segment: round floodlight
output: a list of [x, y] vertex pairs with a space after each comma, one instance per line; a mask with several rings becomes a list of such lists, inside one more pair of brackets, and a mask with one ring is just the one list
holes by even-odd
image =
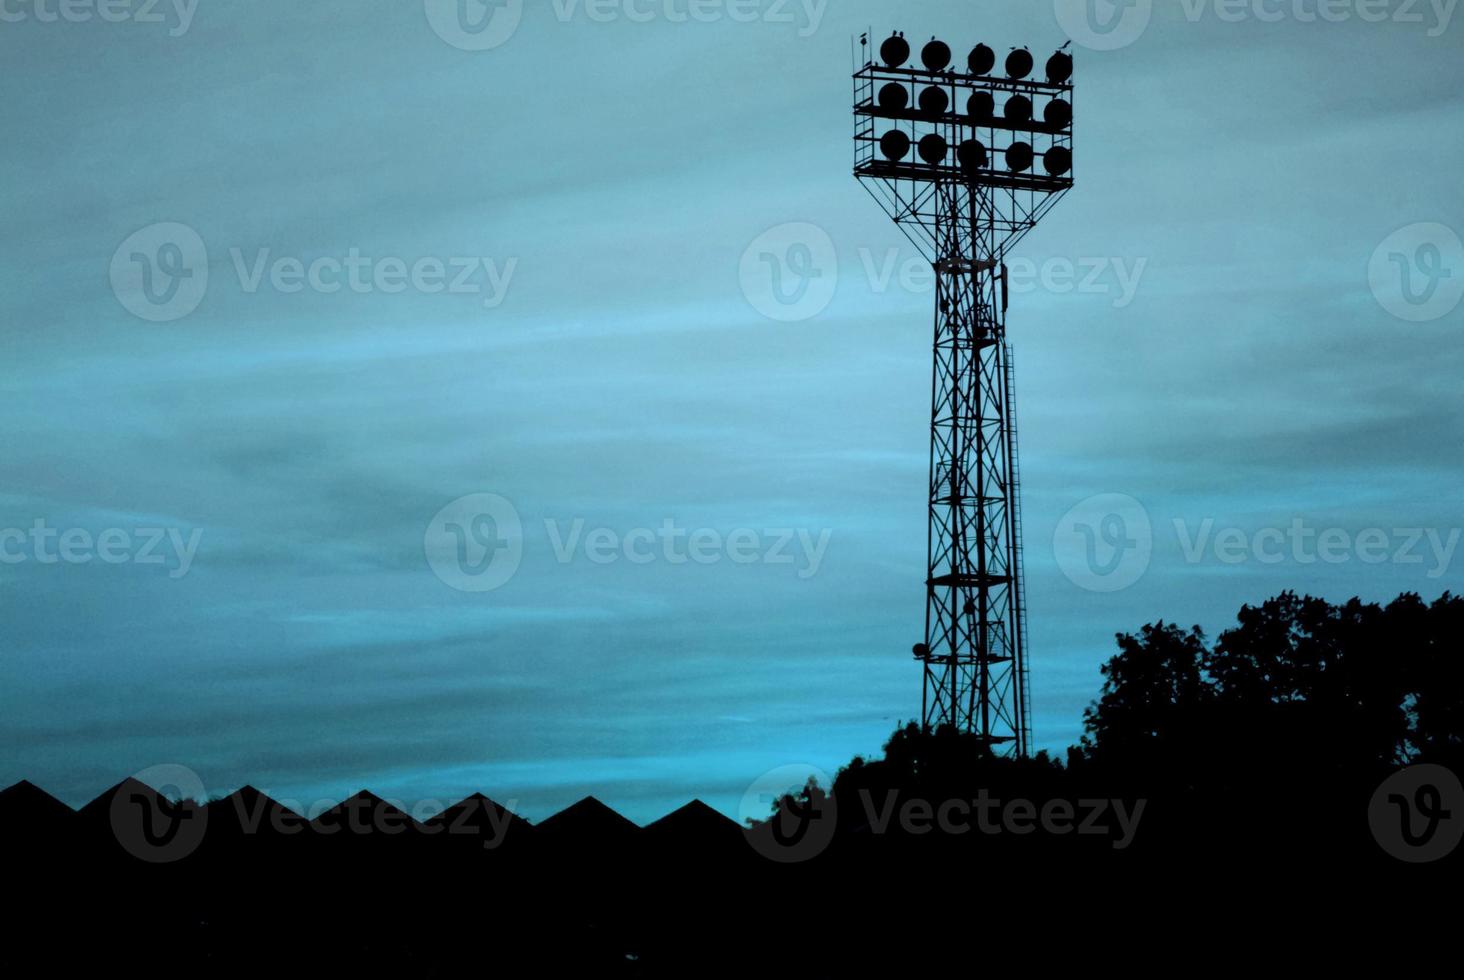
[[1058, 51], [1047, 61], [1046, 72], [1048, 81], [1055, 84], [1062, 84], [1072, 77], [1073, 69], [1073, 58], [1063, 51]]
[[1021, 95], [1014, 95], [1006, 101], [1004, 108], [1005, 118], [1009, 123], [1024, 124], [1031, 122], [1033, 108], [1030, 99]]
[[901, 112], [909, 106], [909, 91], [905, 86], [899, 83], [892, 82], [882, 87], [878, 97], [880, 108], [889, 112]]
[[913, 655], [917, 658], [927, 658], [930, 654], [930, 648], [925, 643], [917, 643], [912, 648]]
[[983, 169], [988, 165], [988, 155], [986, 147], [979, 140], [969, 139], [960, 144], [957, 151], [957, 156], [962, 170], [969, 173]]
[[880, 140], [881, 153], [889, 160], [895, 162], [900, 162], [908, 155], [911, 145], [911, 141], [908, 135], [899, 130], [893, 130], [886, 133]]
[[971, 75], [985, 76], [990, 74], [996, 63], [996, 55], [993, 49], [984, 44], [978, 44], [970, 53], [968, 57], [968, 67]]
[[887, 67], [892, 68], [898, 68], [902, 66], [908, 61], [911, 54], [910, 44], [901, 36], [896, 34], [884, 41], [880, 50], [881, 57]]
[[1032, 166], [1034, 155], [1032, 146], [1025, 142], [1020, 141], [1011, 145], [1006, 152], [1006, 162], [1009, 169], [1014, 172], [1022, 172], [1028, 170]]
[[919, 103], [922, 113], [931, 116], [939, 116], [945, 114], [949, 107], [949, 97], [943, 88], [932, 86], [922, 90], [919, 99]]
[[978, 91], [972, 95], [968, 101], [967, 110], [970, 116], [979, 120], [990, 120], [994, 114], [994, 96], [988, 91]]
[[932, 39], [924, 48], [921, 55], [923, 63], [927, 70], [935, 72], [942, 71], [950, 65], [952, 60], [952, 52], [949, 46], [938, 40]]
[[1044, 166], [1048, 173], [1054, 176], [1060, 176], [1067, 173], [1071, 169], [1072, 163], [1071, 151], [1067, 147], [1059, 146], [1054, 146], [1045, 153], [1043, 160]]
[[1030, 52], [1025, 48], [1017, 48], [1010, 53], [1006, 60], [1005, 67], [1007, 76], [1012, 79], [1024, 79], [1033, 71], [1034, 61]]
[[1047, 103], [1044, 109], [1044, 120], [1049, 126], [1059, 129], [1066, 129], [1072, 123], [1072, 107], [1070, 103], [1060, 99], [1053, 99]]
[[930, 134], [921, 139], [918, 150], [921, 157], [928, 165], [935, 166], [944, 162], [948, 153], [949, 147], [945, 138], [937, 134]]

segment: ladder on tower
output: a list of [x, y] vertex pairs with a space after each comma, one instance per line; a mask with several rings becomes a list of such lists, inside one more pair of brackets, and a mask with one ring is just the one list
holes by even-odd
[[[875, 127], [876, 119], [872, 116], [856, 117], [855, 160], [856, 171], [869, 166], [874, 162], [878, 140]], [[856, 74], [854, 81], [854, 96], [856, 105], [872, 104], [874, 99], [874, 79], [870, 74]], [[856, 67], [862, 67], [856, 60]]]
[[1013, 552], [1011, 559], [1012, 588], [1011, 599], [1017, 619], [1018, 669], [1017, 682], [1020, 686], [1021, 710], [1019, 752], [1030, 753], [1032, 740], [1029, 653], [1027, 622], [1027, 606], [1023, 560], [1023, 534], [1018, 443], [1018, 431], [1015, 395], [1013, 350], [1010, 344], [1005, 343], [1005, 408], [1008, 433], [1008, 447], [1010, 474], [1009, 503], [1012, 524]]

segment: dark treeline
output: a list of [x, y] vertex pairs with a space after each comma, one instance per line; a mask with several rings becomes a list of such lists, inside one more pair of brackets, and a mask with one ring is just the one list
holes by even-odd
[[[1149, 800], [1149, 839], [1161, 832], [1190, 837], [1198, 823], [1226, 822], [1230, 829], [1214, 846], [1239, 841], [1245, 847], [1330, 848], [1359, 828], [1299, 801], [1320, 793], [1340, 804], [1339, 794], [1362, 794], [1363, 805], [1384, 777], [1403, 766], [1436, 762], [1459, 772], [1464, 765], [1464, 599], [1447, 594], [1430, 604], [1409, 593], [1384, 606], [1352, 600], [1342, 605], [1286, 593], [1240, 611], [1237, 623], [1211, 643], [1199, 627], [1182, 628], [1162, 621], [1116, 637], [1119, 652], [1102, 667], [1103, 688], [1084, 716], [1086, 735], [1059, 760], [1044, 752], [1021, 762], [988, 758], [976, 740], [950, 731], [924, 735], [913, 724], [896, 732], [877, 761], [856, 758], [838, 774], [832, 793], [837, 801], [897, 792], [905, 797], [941, 800], [966, 796], [979, 786], [998, 786], [1035, 799], [1078, 792]], [[825, 795], [822, 787], [808, 787], [782, 805], [793, 813]], [[869, 811], [838, 808], [841, 828], [856, 831]], [[1304, 811], [1296, 840], [1285, 836], [1291, 802]], [[1275, 812], [1268, 820], [1254, 819], [1258, 804], [1270, 801]]]
[[1452, 917], [1461, 855], [1412, 864], [1386, 852], [1369, 817], [1380, 784], [1403, 767], [1435, 763], [1460, 772], [1464, 731], [1464, 598], [1403, 596], [1384, 606], [1353, 601], [1340, 605], [1287, 593], [1242, 612], [1212, 643], [1200, 630], [1159, 622], [1122, 636], [1085, 718], [1085, 737], [1062, 758], [994, 759], [970, 736], [900, 727], [875, 759], [854, 758], [828, 787], [811, 783], [771, 805], [769, 820], [744, 829], [698, 803], [642, 829], [592, 799], [535, 826], [476, 796], [423, 825], [366, 793], [308, 823], [251, 789], [209, 802], [165, 800], [149, 787], [127, 782], [76, 813], [25, 784], [0, 793], [6, 880], [26, 897], [9, 919], [0, 964], [58, 963], [124, 970], [146, 949], [216, 975], [255, 974], [286, 959], [294, 969], [368, 968], [442, 977], [499, 969], [577, 968], [593, 975], [721, 975], [760, 967], [866, 975], [885, 957], [910, 968], [952, 960], [969, 968], [1019, 968], [1040, 953], [1047, 964], [1136, 958], [1162, 962], [1254, 957], [1267, 944], [1382, 935], [1381, 922], [1427, 936], [1433, 916]]

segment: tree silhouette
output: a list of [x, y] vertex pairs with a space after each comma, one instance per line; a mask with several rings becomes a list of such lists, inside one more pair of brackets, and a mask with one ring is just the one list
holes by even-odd
[[1410, 682], [1405, 706], [1408, 722], [1408, 744], [1410, 756], [1420, 761], [1439, 762], [1458, 770], [1464, 766], [1464, 598], [1446, 593], [1428, 607], [1415, 595], [1401, 597], [1389, 609], [1397, 625], [1398, 646], [1410, 651]]
[[1161, 622], [1144, 626], [1138, 634], [1121, 634], [1116, 637], [1120, 652], [1101, 668], [1104, 683], [1099, 699], [1085, 713], [1086, 746], [1092, 759], [1113, 767], [1167, 771], [1182, 765], [1185, 754], [1197, 752], [1207, 739], [1206, 722], [1216, 694], [1203, 672], [1207, 650], [1203, 632], [1196, 626], [1187, 631], [1175, 625]]
[[1392, 767], [1421, 759], [1458, 762], [1464, 738], [1464, 600], [1447, 594], [1429, 606], [1414, 594], [1404, 594], [1385, 607], [1354, 598], [1340, 605], [1287, 591], [1256, 606], [1245, 606], [1211, 648], [1198, 626], [1187, 631], [1163, 621], [1117, 637], [1119, 653], [1101, 668], [1105, 683], [1099, 698], [1085, 713], [1084, 760], [1114, 771], [1170, 774], [1185, 783], [1217, 786], [1294, 779], [1299, 766], [1312, 778], [1374, 779]]

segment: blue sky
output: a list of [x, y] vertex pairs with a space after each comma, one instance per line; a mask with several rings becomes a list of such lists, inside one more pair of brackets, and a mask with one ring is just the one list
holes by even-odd
[[[793, 763], [833, 769], [918, 712], [918, 673], [907, 652], [921, 631], [932, 292], [904, 239], [850, 176], [850, 40], [866, 28], [1048, 52], [1065, 41], [1056, 3], [926, 2], [865, 2], [713, 4], [529, 2], [501, 45], [465, 51], [430, 2], [161, 3], [161, 18], [50, 17], [44, 0], [8, 0], [0, 41], [7, 79], [0, 276], [0, 531], [9, 530], [0, 575], [0, 784], [27, 777], [75, 804], [149, 765], [184, 764], [220, 793], [247, 782], [302, 804], [370, 789], [410, 802], [484, 791], [537, 819], [590, 792], [646, 821], [697, 795], [730, 812], [759, 773]], [[1077, 44], [1077, 187], [1021, 246], [1010, 328], [1017, 351], [1037, 741], [1058, 749], [1075, 740], [1115, 634], [1161, 617], [1220, 630], [1239, 606], [1292, 587], [1337, 599], [1460, 590], [1461, 379], [1464, 364], [1461, 38], [1451, 5], [1344, 6], [1307, 20], [1315, 4], [1105, 6], [1150, 18]], [[442, 509], [479, 493], [506, 500], [520, 529], [489, 528], [520, 563], [496, 590], [467, 592], [439, 560], [452, 549]], [[810, 304], [768, 315], [763, 245], [810, 244]], [[192, 264], [177, 304], [148, 316], [136, 250]], [[1123, 516], [1121, 549], [1086, 556], [1080, 528]], [[158, 251], [157, 224], [193, 234]]]

